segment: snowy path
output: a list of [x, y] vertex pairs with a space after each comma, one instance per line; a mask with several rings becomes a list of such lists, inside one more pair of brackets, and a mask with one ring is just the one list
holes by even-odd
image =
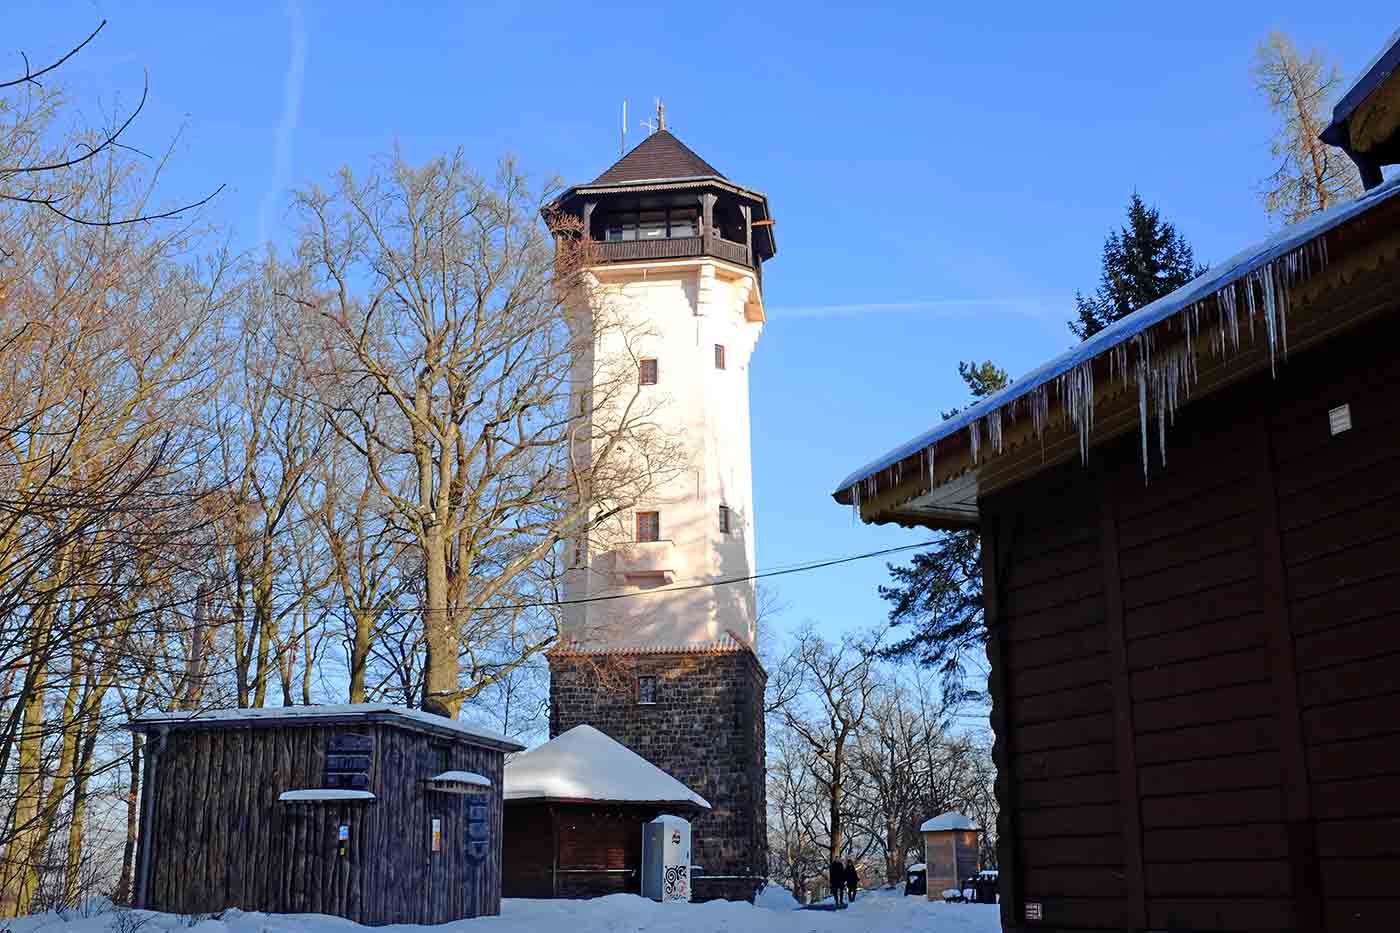
[[627, 894], [591, 900], [557, 901], [506, 900], [501, 917], [459, 921], [434, 927], [407, 925], [368, 928], [337, 918], [318, 915], [269, 915], [228, 910], [221, 919], [205, 919], [191, 925], [190, 918], [130, 911], [122, 922], [120, 912], [101, 912], [85, 918], [71, 912], [65, 919], [49, 913], [9, 922], [11, 933], [253, 933], [350, 933], [354, 931], [436, 931], [440, 933], [705, 933], [967, 933], [1000, 933], [998, 908], [986, 905], [950, 905], [888, 892], [863, 892], [849, 909], [840, 912], [771, 910], [740, 903], [713, 902], [695, 905], [662, 905]]

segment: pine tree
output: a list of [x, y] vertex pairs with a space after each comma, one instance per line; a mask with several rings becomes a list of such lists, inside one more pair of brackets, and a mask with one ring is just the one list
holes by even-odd
[[1103, 247], [1101, 281], [1093, 295], [1076, 294], [1077, 318], [1069, 323], [1070, 330], [1081, 339], [1086, 339], [1116, 321], [1177, 289], [1204, 271], [1205, 267], [1196, 263], [1192, 248], [1171, 223], [1163, 220], [1157, 208], [1147, 206], [1135, 191], [1128, 205], [1128, 225], [1110, 233]]
[[[883, 651], [885, 659], [908, 660], [940, 671], [945, 699], [952, 703], [978, 695], [966, 685], [964, 658], [981, 652], [985, 641], [979, 533], [973, 528], [945, 533], [932, 550], [915, 555], [907, 566], [888, 565], [892, 585], [878, 587], [880, 596], [891, 604], [888, 623], [895, 628], [906, 627], [907, 635]], [[986, 398], [1010, 384], [1008, 374], [990, 362], [959, 362], [959, 374], [974, 399]], [[958, 414], [958, 409], [943, 412], [945, 418]]]
[[1327, 124], [1326, 109], [1341, 80], [1336, 66], [1327, 64], [1316, 48], [1303, 57], [1288, 37], [1276, 31], [1258, 46], [1253, 72], [1257, 89], [1266, 96], [1281, 122], [1270, 149], [1280, 163], [1278, 170], [1269, 178], [1263, 194], [1264, 207], [1273, 216], [1288, 224], [1360, 195], [1363, 189], [1357, 168], [1344, 153], [1323, 143], [1318, 136]]

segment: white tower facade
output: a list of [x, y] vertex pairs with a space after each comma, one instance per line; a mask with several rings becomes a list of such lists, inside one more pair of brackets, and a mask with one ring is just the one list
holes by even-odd
[[[574, 567], [565, 578], [569, 602], [560, 637], [579, 646], [652, 649], [711, 646], [735, 640], [752, 649], [755, 645], [755, 585], [748, 578], [754, 573], [755, 513], [752, 486], [749, 367], [764, 321], [755, 271], [711, 256], [598, 265], [590, 300], [607, 306], [590, 310], [622, 318], [622, 324], [598, 340], [597, 359], [636, 359], [637, 402], [652, 411], [660, 429], [673, 436], [683, 461], [664, 465], [665, 479], [628, 513], [617, 517], [618, 534], [597, 538], [574, 550]], [[606, 391], [597, 381], [615, 379], [615, 372], [593, 373], [591, 360], [582, 360], [577, 383]]]

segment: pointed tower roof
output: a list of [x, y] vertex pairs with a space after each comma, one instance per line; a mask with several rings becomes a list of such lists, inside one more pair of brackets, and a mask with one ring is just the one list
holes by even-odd
[[592, 726], [583, 724], [507, 762], [503, 778], [505, 800], [543, 800], [577, 802], [645, 803], [710, 809], [710, 803], [673, 777]]
[[592, 182], [593, 185], [626, 184], [639, 182], [707, 177], [724, 178], [722, 174], [667, 130], [663, 128], [652, 133]]

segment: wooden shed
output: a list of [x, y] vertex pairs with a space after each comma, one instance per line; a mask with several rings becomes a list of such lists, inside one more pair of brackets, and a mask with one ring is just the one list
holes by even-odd
[[583, 898], [618, 893], [640, 893], [643, 826], [661, 814], [674, 814], [688, 819], [711, 807], [704, 798], [592, 726], [581, 725], [516, 758], [505, 767], [504, 896], [528, 898]]
[[998, 836], [1003, 930], [1356, 931], [1395, 929], [1400, 912], [1400, 551], [1400, 179], [1390, 179], [1359, 198], [1286, 228], [928, 432], [862, 468], [841, 483], [835, 496], [869, 522], [980, 530], [1000, 816]]
[[213, 913], [230, 907], [269, 912], [311, 912], [338, 915], [364, 924], [433, 923], [499, 913], [503, 753], [523, 748], [503, 737], [430, 713], [400, 707], [364, 704], [144, 715], [129, 725], [147, 736], [135, 894], [137, 907], [183, 914]]
[[977, 873], [980, 868], [980, 832], [975, 822], [961, 813], [947, 812], [931, 818], [921, 825], [920, 829], [924, 842], [927, 897], [931, 900], [942, 900], [944, 890], [960, 889], [963, 881]]

